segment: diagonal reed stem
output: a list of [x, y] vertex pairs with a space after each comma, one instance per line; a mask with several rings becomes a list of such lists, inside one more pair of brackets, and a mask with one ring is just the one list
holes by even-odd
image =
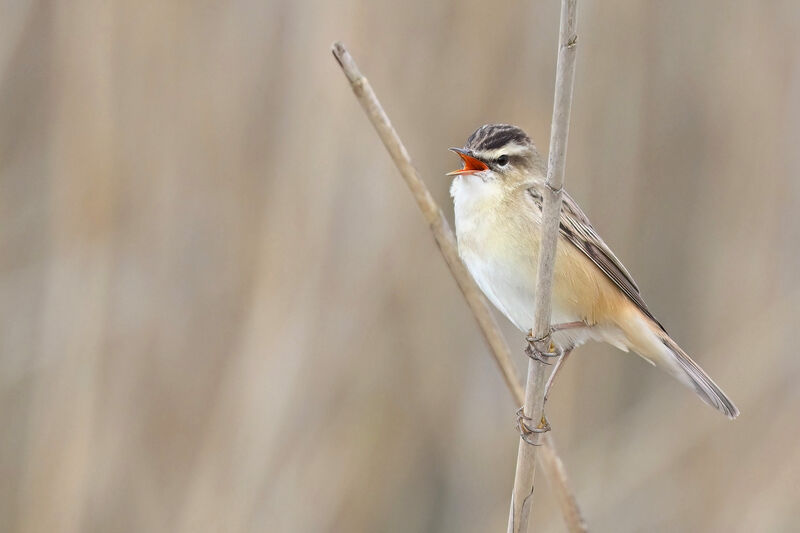
[[[515, 402], [520, 406], [524, 400], [524, 390], [511, 358], [511, 352], [491, 312], [488, 302], [458, 256], [456, 239], [441, 210], [434, 200], [412, 163], [409, 155], [368, 81], [361, 73], [352, 57], [343, 44], [336, 42], [332, 47], [332, 52], [345, 74], [357, 98], [412, 193], [424, 217], [428, 223], [441, 252], [450, 270], [476, 319]], [[564, 466], [556, 452], [551, 436], [547, 433], [542, 440], [544, 445], [538, 458], [556, 495], [569, 531], [574, 532], [586, 532], [586, 526], [569, 483]]]

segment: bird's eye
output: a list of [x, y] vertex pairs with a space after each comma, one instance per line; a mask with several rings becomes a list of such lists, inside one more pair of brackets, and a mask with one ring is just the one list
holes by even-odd
[[497, 160], [498, 165], [503, 166], [507, 165], [509, 159], [507, 155], [501, 155]]

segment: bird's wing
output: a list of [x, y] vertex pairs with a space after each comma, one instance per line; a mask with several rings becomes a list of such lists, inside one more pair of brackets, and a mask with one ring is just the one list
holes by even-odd
[[[562, 207], [560, 221], [560, 234], [586, 256], [647, 316], [664, 329], [651, 313], [642, 297], [639, 289], [629, 272], [598, 234], [586, 215], [572, 197], [564, 191], [562, 195]], [[543, 201], [541, 194], [534, 188], [527, 190], [541, 211]]]

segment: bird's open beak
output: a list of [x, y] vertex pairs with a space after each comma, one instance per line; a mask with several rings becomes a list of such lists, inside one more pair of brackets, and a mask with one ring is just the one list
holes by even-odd
[[464, 168], [447, 173], [448, 176], [468, 174], [472, 174], [489, 169], [486, 164], [470, 155], [467, 151], [457, 148], [450, 148], [450, 150], [458, 154], [462, 159], [464, 163]]

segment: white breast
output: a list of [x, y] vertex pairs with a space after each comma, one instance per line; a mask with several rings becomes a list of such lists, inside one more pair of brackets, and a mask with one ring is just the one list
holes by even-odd
[[[538, 232], [538, 212], [514, 213], [514, 221], [500, 219], [503, 213], [508, 217], [507, 209], [501, 209], [503, 189], [498, 185], [468, 175], [456, 177], [450, 189], [454, 202], [455, 222], [459, 254], [478, 285], [490, 301], [520, 330], [526, 332], [532, 328], [534, 319], [533, 311], [538, 254], [538, 240], [533, 232]], [[579, 345], [591, 338], [606, 340], [609, 333], [599, 328], [588, 330], [562, 332], [556, 336], [557, 343]], [[578, 321], [582, 318], [559, 307], [557, 298], [553, 298], [552, 324]]]
[[477, 176], [466, 175], [455, 178], [450, 190], [454, 201], [455, 222], [459, 254], [478, 285], [490, 301], [513, 323], [525, 332], [533, 325], [533, 303], [536, 268], [535, 250], [527, 250], [523, 242], [515, 242], [515, 237], [498, 217], [503, 191], [500, 185], [491, 181], [485, 182]]

